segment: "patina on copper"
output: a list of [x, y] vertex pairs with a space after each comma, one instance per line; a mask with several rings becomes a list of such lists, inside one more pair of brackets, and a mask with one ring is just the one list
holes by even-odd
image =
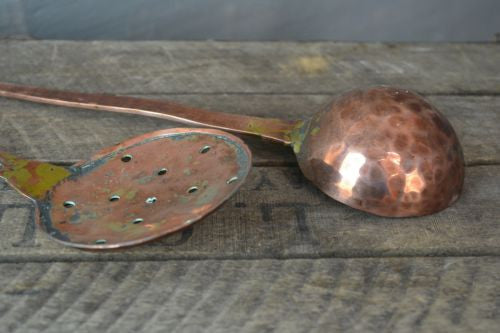
[[462, 150], [454, 130], [442, 114], [419, 96], [406, 90], [382, 87], [365, 90], [353, 91], [338, 98], [322, 111], [316, 114], [305, 129], [303, 135], [304, 139], [297, 156], [302, 172], [328, 195], [352, 207], [382, 216], [392, 216], [397, 217], [426, 215], [442, 210], [455, 202], [461, 193], [464, 176], [464, 164]]
[[134, 245], [149, 241], [189, 226], [214, 210], [230, 197], [243, 183], [251, 167], [251, 154], [248, 148], [239, 138], [221, 131], [210, 129], [168, 129], [147, 134], [125, 141], [118, 145], [102, 150], [90, 159], [70, 167], [63, 167], [42, 162], [20, 159], [8, 153], [0, 153], [0, 176], [25, 195], [35, 200], [38, 212], [38, 223], [52, 238], [69, 246], [91, 249], [107, 249]]
[[67, 92], [0, 83], [0, 96], [56, 105], [126, 113], [132, 113], [264, 137], [293, 147], [301, 169], [307, 177], [329, 196], [352, 207], [378, 215], [393, 217], [418, 216], [437, 212], [451, 205], [461, 194], [464, 176], [464, 164], [461, 146], [451, 125], [441, 113], [420, 96], [405, 90], [388, 87], [377, 87], [352, 91], [339, 96], [310, 119], [293, 121], [270, 119], [214, 112], [182, 106], [172, 102], [110, 95]]

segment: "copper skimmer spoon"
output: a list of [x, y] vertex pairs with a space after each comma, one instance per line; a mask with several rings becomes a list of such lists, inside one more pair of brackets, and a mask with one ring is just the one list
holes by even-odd
[[238, 138], [230, 134], [214, 129], [183, 129], [162, 130], [142, 135], [125, 141], [115, 146], [103, 149], [88, 160], [66, 167], [38, 161], [21, 159], [9, 153], [0, 152], [0, 177], [4, 178], [16, 189], [36, 202], [38, 224], [55, 240], [74, 247], [90, 249], [108, 249], [134, 245], [149, 241], [189, 226], [214, 210], [232, 195], [243, 183], [251, 166], [251, 154], [247, 146]]
[[451, 205], [460, 196], [464, 178], [464, 162], [461, 146], [451, 125], [439, 111], [420, 96], [407, 90], [382, 86], [348, 92], [337, 97], [326, 107], [309, 119], [292, 121], [254, 117], [210, 111], [183, 106], [169, 101], [100, 94], [91, 94], [61, 91], [0, 83], [0, 96], [62, 106], [136, 114], [166, 119], [183, 123], [226, 130], [238, 133], [255, 135], [292, 146], [304, 175], [329, 196], [352, 207], [378, 215], [393, 217], [418, 216], [437, 212]]

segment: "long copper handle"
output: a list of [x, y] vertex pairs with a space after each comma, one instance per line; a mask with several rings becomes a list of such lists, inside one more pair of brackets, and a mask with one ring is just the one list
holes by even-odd
[[287, 121], [279, 119], [254, 117], [224, 113], [188, 107], [167, 100], [153, 100], [141, 98], [103, 94], [81, 93], [49, 89], [4, 83], [0, 83], [0, 96], [46, 104], [78, 108], [136, 114], [152, 117], [165, 119], [190, 125], [207, 127], [245, 134], [255, 135], [288, 145], [292, 144], [293, 131], [302, 125], [302, 121]]

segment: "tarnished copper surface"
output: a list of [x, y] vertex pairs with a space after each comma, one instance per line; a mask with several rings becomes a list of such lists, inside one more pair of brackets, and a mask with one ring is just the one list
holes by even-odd
[[461, 191], [464, 175], [464, 166], [461, 148], [455, 133], [447, 120], [432, 106], [417, 95], [404, 90], [387, 87], [378, 87], [350, 92], [334, 100], [327, 109], [319, 112], [310, 120], [285, 121], [208, 111], [186, 107], [170, 102], [108, 95], [68, 92], [0, 83], [0, 96], [50, 104], [125, 113], [132, 113], [260, 136], [292, 146], [298, 158], [299, 164], [305, 175], [328, 195], [352, 207], [379, 215], [396, 217], [425, 215], [444, 209], [457, 199]]
[[71, 171], [67, 168], [40, 161], [22, 159], [10, 153], [0, 151], [0, 177], [6, 180], [17, 190], [22, 194], [34, 200], [42, 200], [51, 189], [57, 184], [72, 175]]
[[128, 140], [116, 146], [104, 149], [89, 160], [69, 168], [64, 168], [40, 162], [17, 159], [8, 153], [0, 154], [0, 160], [3, 165], [0, 175], [26, 194], [36, 199], [39, 215], [39, 225], [55, 240], [71, 246], [92, 249], [114, 248], [139, 244], [176, 231], [191, 225], [218, 207], [236, 191], [244, 181], [251, 166], [251, 153], [241, 140], [227, 133], [210, 129], [169, 129], [148, 134]]
[[464, 165], [461, 147], [453, 129], [443, 115], [421, 97], [406, 90], [384, 87], [379, 87], [366, 90], [353, 91], [338, 98], [311, 120], [304, 132], [304, 139], [297, 157], [303, 173], [329, 196], [352, 207], [378, 215], [399, 217], [426, 215], [446, 208], [456, 200], [461, 192], [464, 178]]
[[269, 118], [263, 118], [212, 111], [184, 106], [171, 101], [146, 99], [142, 98], [104, 94], [94, 94], [65, 91], [18, 85], [0, 82], [0, 96], [46, 104], [86, 109], [107, 111], [111, 112], [136, 114], [179, 122], [191, 126], [203, 126], [245, 134], [260, 136], [270, 140], [290, 145], [292, 132], [300, 122]]

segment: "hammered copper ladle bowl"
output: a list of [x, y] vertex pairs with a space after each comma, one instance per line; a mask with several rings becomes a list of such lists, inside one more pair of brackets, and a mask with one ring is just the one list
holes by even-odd
[[354, 208], [378, 215], [392, 217], [420, 216], [437, 212], [447, 207], [457, 200], [462, 190], [464, 175], [464, 162], [461, 146], [451, 125], [441, 113], [417, 94], [405, 90], [383, 86], [351, 91], [337, 97], [325, 108], [307, 120], [287, 121], [208, 111], [183, 106], [172, 102], [120, 96], [67, 92], [0, 83], [0, 96], [8, 97], [55, 105], [144, 115], [176, 121], [192, 125], [205, 126], [240, 133], [256, 135], [292, 146], [304, 175], [329, 196]]

